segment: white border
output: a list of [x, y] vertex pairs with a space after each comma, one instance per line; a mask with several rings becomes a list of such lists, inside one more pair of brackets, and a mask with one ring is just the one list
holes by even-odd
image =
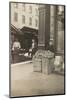
[[[0, 3], [0, 100], [8, 100], [11, 98], [8, 97], [9, 93], [9, 0], [1, 0]], [[37, 3], [35, 2], [39, 3], [43, 3], [54, 4], [59, 4], [66, 5], [67, 7], [67, 0], [12, 0], [15, 1], [24, 2], [22, 1], [26, 2], [30, 2], [34, 3], [32, 2]], [[51, 96], [39, 97], [35, 97], [21, 98], [15, 98], [18, 100], [20, 99], [25, 100], [23, 99], [28, 100], [46, 100], [44, 99], [51, 100], [55, 100], [59, 99], [60, 100], [64, 100], [62, 99], [66, 100], [67, 95], [63, 95], [61, 96]], [[67, 19], [66, 22], [67, 24]], [[66, 41], [67, 43], [67, 38]], [[66, 56], [67, 58], [67, 53]], [[66, 16], [67, 18], [67, 15]], [[66, 31], [67, 33], [67, 30]]]

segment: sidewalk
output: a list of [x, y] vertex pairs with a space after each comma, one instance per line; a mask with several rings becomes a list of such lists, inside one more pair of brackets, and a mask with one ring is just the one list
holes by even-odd
[[26, 96], [41, 95], [56, 94], [64, 94], [64, 77], [63, 75], [59, 75], [54, 73], [49, 75], [47, 75], [37, 72], [33, 72], [33, 63], [29, 62], [30, 63], [22, 64], [17, 64], [13, 66], [12, 64], [11, 69], [11, 95], [14, 96]]

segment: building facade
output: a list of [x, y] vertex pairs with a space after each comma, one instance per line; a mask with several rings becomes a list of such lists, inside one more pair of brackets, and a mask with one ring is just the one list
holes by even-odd
[[11, 24], [15, 26], [16, 28], [20, 28], [20, 29], [24, 27], [24, 26], [36, 29], [38, 29], [39, 20], [39, 16], [38, 5], [36, 4], [20, 3], [11, 3]]

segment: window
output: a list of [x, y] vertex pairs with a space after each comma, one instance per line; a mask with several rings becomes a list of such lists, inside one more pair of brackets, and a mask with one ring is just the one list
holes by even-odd
[[14, 21], [17, 22], [18, 20], [18, 13], [15, 12], [14, 15]]
[[22, 15], [22, 23], [25, 24], [25, 17], [26, 16]]
[[39, 20], [35, 19], [35, 27], [39, 26], [38, 25], [38, 21]]
[[25, 11], [25, 4], [22, 4], [22, 10]]
[[32, 25], [32, 18], [30, 16], [29, 21], [29, 25]]
[[35, 11], [35, 15], [38, 16], [38, 9], [36, 7]]
[[29, 6], [29, 13], [32, 13], [32, 6]]
[[15, 3], [14, 6], [16, 8], [18, 8], [18, 3]]

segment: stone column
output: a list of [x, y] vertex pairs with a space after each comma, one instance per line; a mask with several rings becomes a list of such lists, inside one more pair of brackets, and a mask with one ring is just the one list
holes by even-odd
[[53, 62], [53, 58], [54, 54], [53, 53], [49, 51], [49, 47], [50, 33], [50, 5], [40, 5], [39, 10], [39, 27], [38, 42], [38, 50], [34, 56], [33, 58], [33, 62], [34, 66], [32, 67], [34, 67], [34, 71], [43, 72], [41, 73], [47, 74], [51, 73], [53, 69], [53, 64], [52, 66]]
[[58, 29], [58, 22], [57, 24], [58, 16], [58, 12], [57, 14], [58, 10], [58, 6], [54, 6], [54, 49], [55, 53], [54, 51], [55, 55], [57, 52], [57, 38], [58, 36], [57, 37]]
[[50, 42], [53, 46], [53, 50], [52, 50], [55, 54], [56, 50], [56, 39], [57, 27], [57, 6], [53, 5], [51, 5], [50, 10], [51, 10], [50, 17]]
[[39, 12], [39, 29], [38, 42], [38, 46], [39, 48], [47, 50], [49, 45], [50, 33], [50, 5], [40, 5]]
[[[63, 26], [64, 22], [62, 22], [62, 19], [64, 21], [64, 17], [63, 19], [64, 15], [64, 6], [59, 6], [58, 7], [58, 11], [59, 9], [58, 14], [59, 20], [57, 20], [57, 27], [58, 25], [57, 30], [57, 34], [56, 38], [57, 36], [56, 42], [57, 40], [56, 44], [57, 42], [57, 53], [63, 55], [64, 53], [64, 26], [63, 28], [64, 24]], [[61, 9], [59, 8], [61, 7]], [[63, 13], [62, 14], [62, 12], [63, 12]]]

